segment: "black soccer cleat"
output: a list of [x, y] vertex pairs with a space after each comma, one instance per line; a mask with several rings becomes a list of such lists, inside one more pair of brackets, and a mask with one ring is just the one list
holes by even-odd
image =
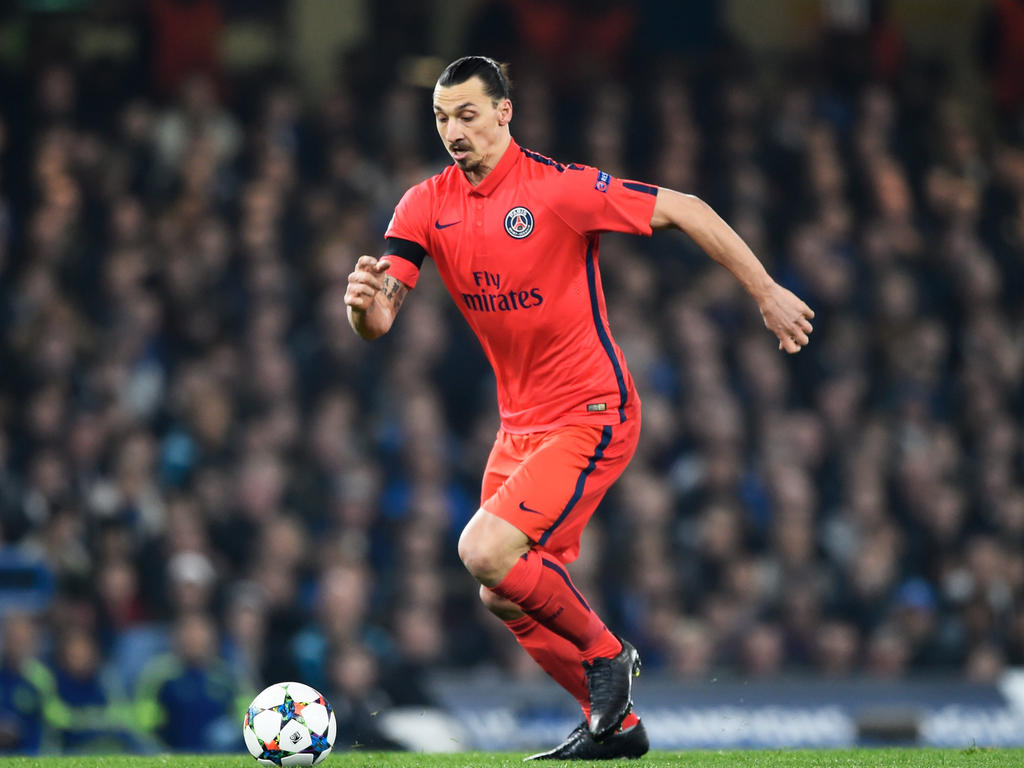
[[614, 733], [602, 742], [595, 741], [588, 728], [588, 724], [584, 721], [574, 729], [563, 743], [553, 749], [527, 757], [524, 761], [539, 760], [604, 760], [626, 758], [639, 758], [649, 751], [649, 740], [643, 722], [638, 722], [628, 729]]
[[619, 637], [623, 649], [613, 658], [599, 657], [590, 662], [583, 662], [588, 685], [590, 702], [590, 713], [589, 730], [594, 739], [600, 742], [612, 735], [632, 709], [631, 688], [634, 677], [639, 675], [641, 663], [637, 650], [627, 641]]

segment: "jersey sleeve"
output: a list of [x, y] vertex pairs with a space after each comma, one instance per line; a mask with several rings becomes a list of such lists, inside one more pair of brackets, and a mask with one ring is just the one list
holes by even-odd
[[548, 204], [571, 227], [582, 234], [605, 232], [622, 232], [631, 234], [652, 235], [651, 221], [658, 193], [658, 187], [630, 180], [622, 180], [591, 166], [572, 164], [551, 180]]
[[385, 245], [381, 258], [386, 258], [393, 264], [387, 272], [411, 289], [416, 285], [423, 259], [427, 255], [429, 245], [427, 225], [430, 217], [430, 191], [424, 182], [409, 189], [398, 203], [385, 233]]

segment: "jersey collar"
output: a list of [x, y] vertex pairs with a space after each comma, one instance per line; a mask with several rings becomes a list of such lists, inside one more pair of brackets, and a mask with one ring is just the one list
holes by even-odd
[[508, 174], [521, 157], [520, 146], [512, 139], [499, 161], [491, 172], [476, 187], [472, 186], [466, 178], [465, 174], [461, 174], [465, 184], [469, 188], [470, 194], [481, 196], [488, 196]]

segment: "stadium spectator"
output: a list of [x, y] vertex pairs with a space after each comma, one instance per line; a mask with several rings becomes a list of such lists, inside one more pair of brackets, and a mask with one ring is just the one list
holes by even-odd
[[171, 653], [156, 657], [147, 665], [140, 676], [136, 703], [138, 724], [146, 732], [155, 734], [168, 749], [194, 752], [226, 751], [233, 748], [238, 741], [237, 725], [255, 691], [244, 687], [220, 655], [217, 629], [208, 616], [200, 613], [187, 613], [176, 620], [173, 627], [175, 648]]
[[[315, 623], [304, 626], [295, 636], [290, 646], [296, 672], [304, 681], [320, 690], [326, 687], [330, 668], [331, 649], [365, 642], [372, 643], [377, 632], [369, 614], [372, 595], [371, 573], [362, 562], [344, 562], [328, 568], [323, 572], [318, 583], [314, 607]], [[279, 631], [286, 634], [294, 629], [282, 620]], [[303, 624], [297, 615], [289, 617]], [[271, 622], [275, 618], [271, 612]]]
[[401, 745], [386, 735], [378, 724], [377, 715], [391, 704], [379, 683], [379, 668], [376, 654], [369, 648], [356, 643], [333, 648], [329, 656], [328, 680], [323, 688], [336, 713], [339, 734], [343, 734], [336, 746], [339, 750], [350, 749], [389, 750], [401, 748]]
[[48, 734], [48, 720], [46, 716], [47, 696], [53, 690], [53, 677], [38, 658], [40, 650], [35, 620], [28, 615], [12, 613], [3, 618], [0, 652], [0, 754], [39, 753]]
[[235, 585], [231, 593], [227, 596], [223, 655], [237, 678], [246, 688], [258, 690], [264, 681], [276, 676], [277, 670], [273, 668], [274, 660], [268, 644], [267, 630], [266, 602], [262, 592], [255, 584], [242, 582]]
[[395, 646], [392, 657], [381, 672], [380, 679], [381, 688], [385, 691], [392, 705], [396, 707], [437, 706], [436, 696], [431, 689], [430, 674], [438, 665], [443, 657], [446, 645], [441, 619], [436, 611], [419, 606], [408, 609], [397, 608], [394, 613], [392, 630]]
[[108, 674], [104, 674], [99, 647], [89, 633], [80, 628], [65, 629], [59, 641], [53, 673], [55, 685], [48, 698], [48, 718], [57, 731], [61, 751], [76, 753], [127, 751], [139, 748], [131, 729], [133, 723], [130, 703]]

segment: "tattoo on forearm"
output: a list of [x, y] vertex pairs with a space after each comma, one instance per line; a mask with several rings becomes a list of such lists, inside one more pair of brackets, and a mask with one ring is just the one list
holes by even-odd
[[405, 296], [405, 292], [401, 290], [402, 286], [401, 282], [395, 278], [384, 276], [383, 295], [392, 305], [396, 312], [401, 306]]

